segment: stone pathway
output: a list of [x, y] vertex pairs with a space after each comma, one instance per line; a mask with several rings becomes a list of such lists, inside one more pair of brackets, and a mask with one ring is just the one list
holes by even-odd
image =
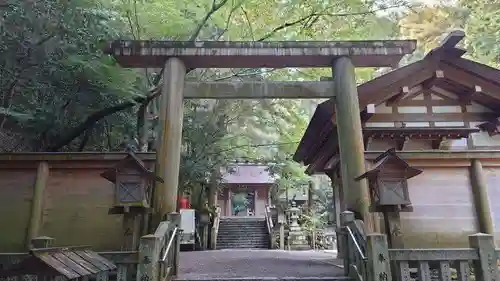
[[228, 250], [203, 251], [193, 252], [180, 252], [180, 270], [177, 280], [184, 280], [217, 279], [227, 278], [250, 277], [272, 277], [272, 279], [287, 277], [315, 277], [319, 278], [344, 276], [343, 268], [335, 265], [341, 265], [342, 261], [335, 258], [337, 256], [332, 253], [320, 251], [292, 251], [270, 250], [232, 249]]

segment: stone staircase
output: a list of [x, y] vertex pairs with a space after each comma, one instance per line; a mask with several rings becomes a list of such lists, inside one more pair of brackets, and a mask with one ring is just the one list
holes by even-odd
[[244, 249], [268, 249], [270, 244], [270, 240], [265, 219], [261, 218], [236, 217], [234, 218], [221, 218], [219, 225], [219, 229], [217, 239], [217, 249], [233, 249], [237, 248]]

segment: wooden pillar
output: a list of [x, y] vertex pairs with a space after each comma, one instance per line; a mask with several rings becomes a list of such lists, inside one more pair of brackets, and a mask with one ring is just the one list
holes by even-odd
[[308, 183], [308, 193], [307, 206], [308, 210], [312, 215], [313, 209], [313, 192], [315, 183], [314, 180], [310, 180]]
[[124, 239], [122, 249], [124, 251], [133, 251], [138, 250], [141, 233], [142, 229], [141, 228], [141, 221], [144, 215], [133, 212], [128, 212], [123, 215], [123, 220], [122, 225], [124, 233]]
[[389, 248], [395, 248], [402, 249], [404, 248], [403, 235], [401, 228], [400, 212], [396, 210], [396, 211], [392, 210], [388, 210], [383, 212], [384, 220], [384, 226], [387, 237]]
[[334, 170], [331, 170], [327, 172], [326, 173], [331, 180], [332, 194], [333, 209], [332, 211], [333, 221], [336, 227], [340, 226], [340, 213], [343, 211], [341, 210], [340, 185], [339, 187], [340, 182]]
[[36, 177], [34, 187], [32, 199], [31, 210], [31, 215], [28, 229], [27, 233], [26, 246], [28, 249], [30, 248], [32, 239], [40, 235], [40, 229], [42, 224], [43, 208], [43, 203], [44, 191], [48, 181], [49, 175], [49, 167], [48, 162], [40, 162], [38, 165]]
[[479, 232], [485, 233], [493, 235], [494, 234], [494, 230], [488, 197], [487, 186], [486, 182], [484, 178], [482, 166], [480, 160], [476, 159], [472, 159], [470, 169], [470, 183], [472, 191], [476, 213], [477, 220], [479, 228]]
[[332, 185], [333, 193], [334, 217], [335, 225], [338, 226], [339, 226], [340, 222], [340, 213], [342, 212], [341, 208], [340, 193], [340, 185], [339, 187], [333, 180], [331, 184]]
[[367, 232], [371, 233], [374, 229], [372, 216], [369, 212], [369, 196], [368, 187], [366, 179], [358, 181], [354, 180], [365, 172], [365, 164], [364, 147], [357, 87], [355, 79], [355, 69], [349, 57], [342, 57], [337, 59], [333, 63], [333, 73], [335, 97], [335, 107], [341, 165], [342, 184], [346, 201], [347, 209], [355, 211], [359, 213], [364, 221]]
[[174, 57], [167, 60], [165, 64], [160, 112], [161, 132], [159, 135], [159, 141], [156, 164], [156, 174], [164, 180], [164, 183], [157, 183], [155, 193], [155, 222], [157, 225], [159, 221], [165, 219], [165, 215], [172, 212], [176, 212], [177, 208], [178, 189], [179, 181], [180, 157], [182, 136], [183, 118], [183, 96], [186, 68], [184, 64], [180, 59]]

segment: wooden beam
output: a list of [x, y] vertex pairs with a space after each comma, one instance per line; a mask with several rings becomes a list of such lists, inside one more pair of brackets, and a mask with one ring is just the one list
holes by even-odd
[[373, 137], [369, 135], [365, 135], [363, 139], [365, 150], [368, 150], [368, 147], [371, 143], [373, 141]]
[[488, 132], [489, 136], [494, 136], [500, 133], [500, 120], [497, 118], [493, 119], [493, 120], [482, 123], [479, 125], [477, 127], [484, 131]]
[[232, 82], [186, 82], [184, 93], [184, 98], [189, 99], [271, 99], [275, 98], [292, 99], [307, 99], [330, 98], [334, 96], [333, 83], [330, 81], [310, 81], [294, 82], [272, 81], [258, 81]]
[[427, 90], [431, 88], [443, 79], [445, 78], [444, 73], [443, 71], [438, 69], [438, 70], [435, 71], [433, 77], [422, 83], [423, 89], [425, 89]]
[[369, 120], [375, 113], [375, 104], [370, 104], [361, 112], [360, 116], [362, 124], [363, 123]]
[[425, 57], [425, 59], [433, 57], [439, 59], [443, 56], [456, 57], [461, 57], [466, 51], [455, 46], [465, 37], [465, 32], [461, 30], [454, 30], [447, 34], [447, 36], [441, 41], [440, 46], [430, 51]]
[[445, 49], [449, 49], [453, 48], [461, 41], [462, 41], [465, 36], [465, 32], [462, 30], [455, 30], [448, 33], [448, 34], [441, 42], [439, 48]]
[[482, 90], [481, 86], [477, 85], [474, 85], [474, 88], [472, 89], [468, 92], [463, 94], [464, 95], [459, 95], [459, 99], [464, 103], [471, 104], [472, 101], [480, 94], [484, 94], [483, 90]]
[[429, 90], [430, 92], [436, 96], [440, 97], [444, 100], [452, 101], [451, 100], [458, 102], [456, 103], [460, 103], [460, 100], [452, 98], [454, 97], [452, 96], [460, 96], [455, 93], [454, 93], [442, 88], [442, 87], [437, 86], [433, 85]]
[[[398, 156], [405, 160], [424, 160], [428, 161], [435, 160], [467, 160], [474, 159], [493, 160], [498, 161], [500, 158], [500, 150], [475, 150], [453, 151], [421, 150], [409, 150], [405, 151], [398, 152]], [[364, 153], [367, 160], [373, 160], [377, 158], [383, 151], [369, 151]], [[471, 163], [467, 163], [468, 167]]]
[[452, 81], [457, 84], [464, 86], [471, 89], [474, 89], [476, 85], [480, 86], [484, 94], [498, 100], [498, 93], [500, 93], [500, 86], [490, 81], [480, 77], [476, 75], [459, 69], [445, 62], [441, 62], [440, 67], [444, 72], [446, 78]]
[[421, 60], [381, 76], [362, 84], [358, 87], [360, 106], [364, 107], [369, 103], [378, 104], [385, 101], [389, 98], [396, 94], [405, 86], [412, 87], [418, 85], [427, 80], [435, 75], [435, 67], [432, 62]]
[[405, 149], [404, 148], [407, 143], [410, 139], [410, 137], [408, 136], [403, 137], [405, 138], [400, 138], [396, 140], [397, 148], [397, 150], [401, 151]]
[[398, 103], [398, 106], [459, 106], [467, 103], [456, 100], [447, 99], [439, 100], [416, 100], [404, 99]]
[[433, 121], [437, 122], [458, 121], [471, 121], [475, 122], [494, 119], [499, 115], [497, 113], [489, 112], [472, 112], [460, 113], [455, 113], [376, 113], [370, 118], [370, 122], [392, 122], [396, 121], [405, 122], [429, 122]]
[[474, 61], [462, 58], [444, 58], [445, 62], [455, 67], [475, 74], [483, 78], [496, 84], [500, 84], [500, 70]]
[[310, 162], [306, 170], [306, 174], [311, 175], [315, 173], [319, 170], [322, 170], [325, 165], [329, 160], [331, 155], [338, 153], [338, 142], [337, 131], [335, 127], [326, 139], [319, 148], [316, 149], [314, 156]]
[[411, 92], [408, 86], [404, 86], [398, 94], [392, 97], [386, 101], [386, 105], [389, 106], [395, 105], [396, 104], [400, 101]]
[[392, 66], [398, 63], [404, 55], [412, 53], [416, 47], [416, 40], [354, 41], [267, 41], [263, 42], [199, 41], [194, 42], [184, 41], [121, 40], [107, 43], [105, 52], [114, 56], [118, 63], [125, 67], [148, 68], [163, 67], [166, 60], [172, 57], [176, 57], [182, 60], [188, 69], [193, 68], [273, 68], [296, 67], [330, 67], [333, 59], [343, 56], [349, 56], [356, 67], [373, 67]]

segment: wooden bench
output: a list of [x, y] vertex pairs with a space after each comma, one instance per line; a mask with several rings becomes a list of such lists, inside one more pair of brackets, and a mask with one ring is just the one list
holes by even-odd
[[0, 272], [0, 277], [9, 277], [27, 275], [33, 275], [39, 277], [46, 277], [61, 280], [73, 280], [79, 278], [83, 280], [92, 275], [106, 274], [110, 271], [116, 270], [116, 265], [94, 252], [88, 247], [81, 247], [51, 248], [44, 248], [32, 249], [29, 256], [21, 261]]

